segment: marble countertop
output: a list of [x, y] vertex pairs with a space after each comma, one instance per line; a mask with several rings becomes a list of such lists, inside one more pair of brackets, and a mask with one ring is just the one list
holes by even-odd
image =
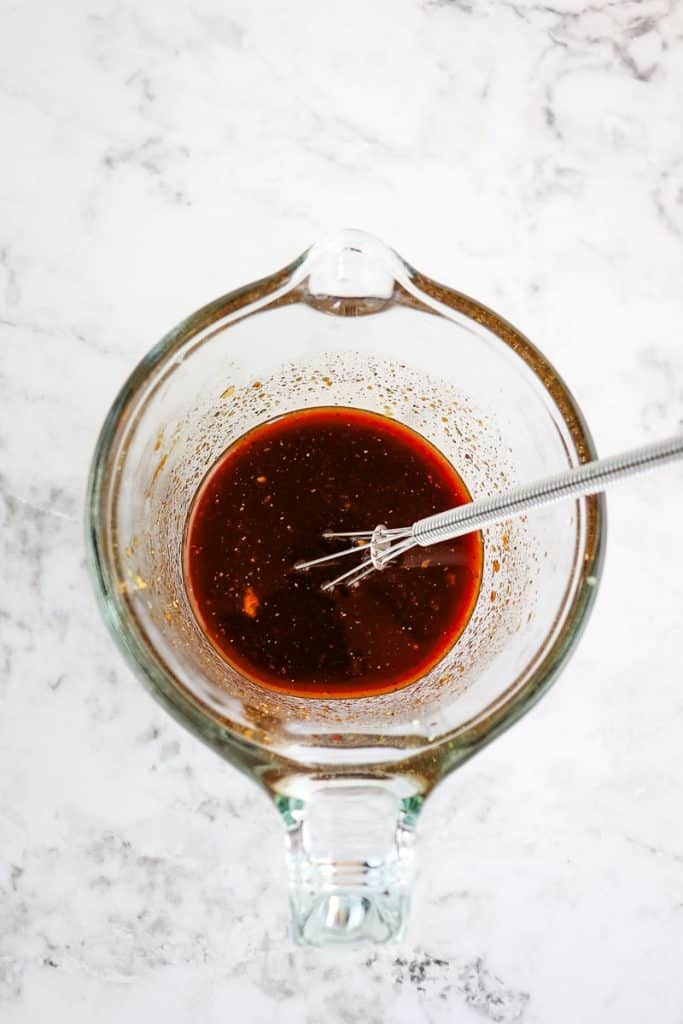
[[284, 4], [281, 0], [146, 4], [116, 0], [2, 3], [0, 41], [0, 467], [0, 1015], [5, 1024], [43, 1021], [290, 1022], [349, 1024], [472, 1022], [679, 1024], [683, 1018], [683, 684], [681, 665], [681, 467], [622, 485], [609, 499], [610, 533], [604, 582], [587, 632], [564, 677], [534, 712], [450, 779], [431, 797], [421, 821], [414, 906], [405, 943], [344, 954], [296, 949], [289, 940], [281, 825], [257, 790], [167, 718], [125, 669], [98, 616], [84, 568], [82, 506], [88, 461], [101, 420], [128, 370], [169, 326], [212, 297], [274, 269], [335, 227], [353, 225], [377, 233], [417, 266], [500, 310], [541, 346], [571, 384], [603, 453], [667, 435], [683, 419], [683, 8], [674, 1], [390, 0]]

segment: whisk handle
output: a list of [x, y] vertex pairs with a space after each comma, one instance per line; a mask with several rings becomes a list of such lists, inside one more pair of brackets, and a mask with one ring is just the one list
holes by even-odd
[[560, 500], [593, 494], [602, 491], [610, 483], [683, 457], [683, 434], [669, 439], [613, 456], [583, 464], [563, 473], [532, 484], [522, 486], [496, 496], [477, 500], [418, 521], [412, 527], [412, 537], [422, 547], [445, 540], [449, 540]]

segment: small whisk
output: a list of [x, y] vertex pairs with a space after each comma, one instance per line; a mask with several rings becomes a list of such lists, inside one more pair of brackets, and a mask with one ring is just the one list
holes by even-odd
[[319, 558], [297, 563], [295, 569], [306, 570], [355, 554], [368, 554], [366, 558], [349, 570], [322, 585], [323, 591], [330, 591], [340, 585], [354, 586], [375, 571], [381, 571], [392, 561], [416, 546], [425, 547], [461, 536], [564, 499], [589, 495], [600, 492], [613, 482], [683, 457], [683, 434], [669, 439], [610, 457], [586, 463], [560, 474], [492, 497], [482, 498], [417, 521], [410, 526], [390, 529], [381, 524], [368, 531], [334, 532], [329, 531], [324, 534], [325, 539], [348, 539], [351, 546]]

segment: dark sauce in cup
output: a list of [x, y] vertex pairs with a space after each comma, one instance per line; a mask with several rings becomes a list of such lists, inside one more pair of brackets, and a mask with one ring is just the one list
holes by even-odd
[[368, 530], [379, 524], [396, 527], [471, 500], [464, 483], [449, 461], [422, 436], [395, 420], [370, 412], [342, 407], [325, 407], [292, 412], [253, 429], [228, 448], [207, 473], [193, 501], [186, 525], [183, 558], [186, 587], [197, 622], [222, 657], [244, 676], [265, 687], [299, 697], [368, 697], [405, 687], [431, 671], [460, 637], [476, 604], [481, 582], [483, 547], [480, 533], [427, 548], [416, 548], [354, 587], [341, 586], [325, 593], [320, 585], [350, 567], [356, 555], [303, 572], [295, 570], [295, 563], [328, 554], [346, 543], [323, 538], [325, 531]]

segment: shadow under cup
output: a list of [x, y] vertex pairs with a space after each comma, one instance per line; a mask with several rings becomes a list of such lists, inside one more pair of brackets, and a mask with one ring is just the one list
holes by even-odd
[[[222, 659], [199, 628], [190, 607], [182, 575], [182, 543], [187, 512], [202, 478], [221, 453], [244, 432], [272, 417], [303, 408], [341, 404], [392, 416], [421, 433], [450, 459], [476, 499], [562, 470], [594, 456], [590, 437], [569, 391], [540, 353], [510, 325], [474, 301], [420, 275], [374, 238], [348, 231], [273, 276], [219, 299], [184, 321], [151, 351], [128, 379], [109, 414], [98, 443], [90, 481], [88, 534], [91, 568], [104, 615], [116, 639], [144, 683], [171, 713], [233, 764], [250, 774], [274, 799], [286, 826], [295, 937], [310, 944], [385, 940], [398, 934], [405, 918], [411, 875], [413, 832], [421, 804], [435, 783], [523, 713], [551, 682], [575, 642], [598, 580], [604, 532], [604, 510], [601, 497], [563, 503], [485, 531], [482, 586], [471, 620], [455, 646], [427, 676], [398, 692], [359, 699], [304, 699], [271, 692], [246, 679]], [[358, 530], [377, 525], [363, 521], [360, 508]]]

